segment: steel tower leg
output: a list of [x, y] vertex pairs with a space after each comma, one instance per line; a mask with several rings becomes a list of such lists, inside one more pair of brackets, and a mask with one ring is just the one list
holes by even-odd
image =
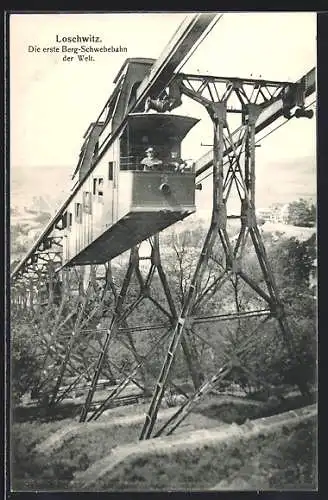
[[[206, 237], [189, 289], [180, 314], [177, 319], [165, 360], [157, 382], [144, 425], [141, 432], [140, 439], [148, 439], [150, 436], [156, 421], [158, 411], [163, 397], [166, 384], [174, 358], [190, 312], [194, 303], [195, 293], [204, 274], [210, 253], [217, 237], [219, 230], [224, 231], [226, 216], [226, 212], [225, 207], [222, 202], [223, 198], [223, 128], [225, 124], [225, 115], [222, 111], [214, 122], [214, 144], [213, 175], [213, 204], [211, 225]], [[221, 238], [224, 236], [220, 234]]]

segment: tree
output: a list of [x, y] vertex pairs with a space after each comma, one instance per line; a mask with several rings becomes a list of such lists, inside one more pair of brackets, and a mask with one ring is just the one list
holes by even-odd
[[306, 227], [313, 227], [316, 223], [316, 208], [314, 204], [310, 203], [302, 198], [297, 201], [290, 203], [288, 209], [288, 214], [287, 223], [295, 226]]
[[286, 302], [294, 301], [295, 303], [299, 302], [300, 297], [308, 295], [309, 291], [309, 279], [314, 260], [316, 257], [316, 237], [314, 233], [308, 240], [301, 242], [295, 237], [280, 240], [276, 244], [272, 244], [269, 253], [270, 262], [277, 279], [278, 285], [282, 293], [283, 299]]
[[[282, 239], [266, 244], [268, 258], [276, 280], [281, 299], [283, 303], [293, 338], [293, 343], [299, 363], [299, 368], [307, 382], [314, 383], [314, 379], [316, 363], [316, 312], [315, 303], [309, 291], [309, 276], [312, 264], [316, 256], [316, 239], [314, 235], [306, 241], [300, 242], [296, 238]], [[256, 362], [258, 366], [255, 371], [265, 368], [261, 376], [271, 379], [275, 373], [280, 375], [279, 380], [295, 384], [295, 362], [290, 357], [287, 351], [280, 342], [281, 335], [278, 330], [271, 337], [271, 344], [266, 342], [266, 333], [260, 337], [256, 349], [248, 359], [251, 365]], [[252, 272], [253, 279], [261, 279]]]

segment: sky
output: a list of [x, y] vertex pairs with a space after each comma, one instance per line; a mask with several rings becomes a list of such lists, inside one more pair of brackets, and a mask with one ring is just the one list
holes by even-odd
[[[148, 57], [157, 59], [187, 13], [77, 14], [57, 13], [53, 14], [12, 14], [10, 22], [10, 98], [11, 168], [19, 167], [28, 169], [38, 166], [60, 166], [72, 172], [76, 166], [85, 130], [97, 117], [114, 88], [113, 80], [127, 57]], [[214, 74], [218, 76], [259, 77], [276, 80], [295, 81], [316, 65], [316, 13], [225, 13], [183, 68], [184, 73]], [[308, 164], [313, 167], [313, 191], [315, 188], [316, 120], [294, 120], [278, 130], [262, 143], [262, 147], [257, 150], [257, 180], [262, 188], [260, 198], [265, 204], [265, 191], [284, 182], [286, 165]], [[62, 61], [64, 53], [43, 53], [43, 48], [60, 47], [59, 38], [77, 35], [91, 35], [101, 37], [102, 45], [127, 47], [127, 53], [98, 53], [94, 62]], [[200, 122], [183, 143], [183, 153], [185, 157], [196, 159], [209, 149], [200, 144], [212, 144], [212, 125], [203, 107], [184, 98], [184, 104], [174, 112], [202, 118]], [[205, 190], [197, 194], [201, 204], [206, 202], [209, 193]], [[40, 52], [30, 49], [35, 46], [40, 47]]]

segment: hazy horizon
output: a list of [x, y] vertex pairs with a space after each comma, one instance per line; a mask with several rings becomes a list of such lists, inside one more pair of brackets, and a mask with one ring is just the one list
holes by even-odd
[[[262, 170], [260, 162], [256, 168], [257, 183], [256, 204], [257, 208], [267, 207], [274, 203], [287, 203], [299, 198], [316, 199], [316, 165], [313, 157], [306, 157], [285, 160], [275, 163], [267, 163]], [[51, 194], [53, 198], [60, 197], [61, 192], [69, 194], [69, 189], [72, 184], [71, 177], [75, 167], [37, 165], [27, 167], [19, 166], [11, 167], [11, 205], [15, 207], [15, 201], [21, 206], [25, 198], [27, 203], [34, 197], [40, 195], [46, 196]], [[203, 183], [203, 188], [202, 192], [196, 191], [196, 206], [199, 211], [211, 209], [211, 176]], [[39, 179], [38, 191], [34, 191], [36, 175]], [[269, 168], [271, 175], [265, 175]], [[273, 183], [273, 176], [277, 177]]]

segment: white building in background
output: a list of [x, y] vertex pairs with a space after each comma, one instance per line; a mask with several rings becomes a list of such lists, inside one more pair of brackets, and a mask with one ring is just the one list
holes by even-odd
[[280, 221], [285, 224], [289, 223], [288, 222], [289, 214], [289, 203], [284, 205], [283, 205], [280, 211], [280, 216], [281, 220]]
[[256, 210], [256, 216], [258, 220], [258, 221], [262, 220], [265, 222], [272, 222], [274, 221], [274, 217], [273, 210], [270, 208], [260, 208]]
[[256, 214], [258, 220], [262, 219], [266, 222], [278, 223], [282, 223], [287, 224], [289, 215], [289, 203], [287, 204], [277, 203], [268, 208], [261, 208], [257, 209]]

